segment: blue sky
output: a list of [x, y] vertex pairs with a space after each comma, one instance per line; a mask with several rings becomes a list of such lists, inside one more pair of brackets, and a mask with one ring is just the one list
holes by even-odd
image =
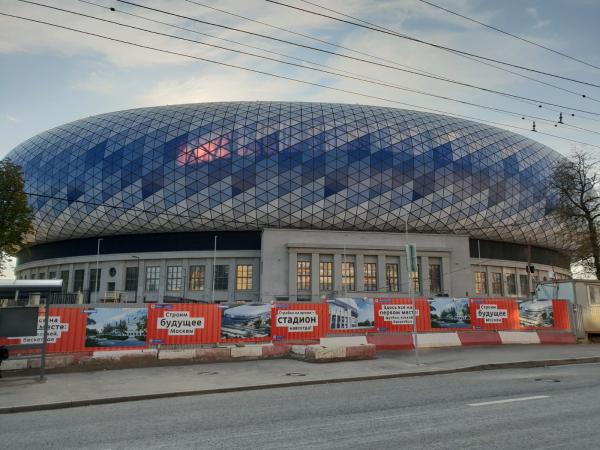
[[[375, 104], [393, 106], [397, 104], [324, 89], [127, 46], [0, 16], [0, 158], [24, 140], [44, 130], [82, 117], [115, 110], [155, 105], [224, 100], [295, 100]], [[231, 1], [195, 0], [217, 7], [447, 77], [591, 111], [600, 111], [600, 104], [426, 46], [292, 10], [260, 0]], [[314, 0], [329, 7], [413, 36], [456, 48], [591, 82], [600, 82], [599, 71], [468, 22], [415, 0], [362, 1]], [[297, 57], [409, 87], [511, 110], [526, 115], [533, 113], [555, 121], [558, 112], [470, 89], [291, 46], [141, 9], [112, 0], [89, 0], [101, 5], [116, 7], [114, 12], [74, 0], [39, 0], [47, 4], [164, 32], [239, 49], [243, 47], [125, 15], [121, 10], [197, 31]], [[503, 1], [481, 0], [431, 0], [439, 4], [600, 66], [599, 40], [600, 2], [593, 0], [535, 0]], [[0, 11], [40, 19], [140, 43], [258, 69], [366, 94], [531, 129], [531, 121], [512, 116], [302, 69], [131, 30], [9, 0], [0, 0]], [[136, 0], [141, 4], [191, 17], [246, 29], [310, 45], [328, 46], [181, 0]], [[538, 130], [598, 145], [600, 135], [537, 122]], [[537, 133], [521, 132], [566, 154], [572, 147], [571, 143]], [[543, 80], [600, 99], [600, 89], [532, 75]], [[569, 123], [597, 131], [599, 122], [578, 116]], [[311, 9], [318, 9], [298, 0], [284, 1]]]

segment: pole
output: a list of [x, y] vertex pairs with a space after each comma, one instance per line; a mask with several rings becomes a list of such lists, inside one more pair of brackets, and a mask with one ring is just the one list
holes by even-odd
[[95, 273], [96, 283], [95, 289], [96, 293], [96, 303], [98, 303], [99, 297], [99, 267], [100, 246], [100, 242], [104, 239], [98, 237], [97, 244], [97, 252], [96, 269]]
[[214, 303], [215, 282], [216, 276], [216, 262], [217, 240], [217, 235], [215, 235], [214, 240], [213, 260], [212, 271], [212, 276], [211, 297], [211, 303]]
[[[408, 256], [407, 259], [407, 265], [409, 278], [408, 283], [409, 294], [411, 295], [412, 305], [412, 315], [413, 313], [412, 322], [412, 333], [414, 345], [415, 361], [416, 365], [420, 365], [418, 349], [418, 336], [417, 332], [416, 319], [417, 311], [416, 306], [415, 289], [413, 289], [414, 275]], [[408, 252], [408, 212], [405, 219], [405, 232], [406, 248]], [[416, 250], [415, 252], [415, 259], [416, 257]]]
[[532, 299], [532, 293], [531, 272], [531, 245], [528, 244], [527, 248], [528, 252], [527, 270], [528, 284], [528, 289], [529, 291], [527, 296], [529, 301], [530, 300]]
[[50, 296], [50, 292], [46, 292], [45, 305], [44, 327], [41, 354], [40, 372], [40, 376], [39, 381], [42, 382], [45, 380], [46, 350], [48, 333], [49, 318]]

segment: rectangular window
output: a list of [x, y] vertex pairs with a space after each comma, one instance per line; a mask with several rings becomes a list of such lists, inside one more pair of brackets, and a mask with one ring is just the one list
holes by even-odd
[[51, 271], [50, 273], [49, 271], [49, 279], [56, 279], [56, 273], [55, 271]]
[[193, 291], [203, 291], [205, 288], [205, 265], [194, 265], [189, 268], [190, 273], [189, 274], [189, 289]]
[[228, 290], [229, 265], [215, 265], [214, 284], [214, 290]]
[[42, 280], [45, 279], [45, 273], [43, 272], [41, 273], [39, 273], [38, 279]]
[[600, 302], [600, 286], [592, 285], [588, 285], [589, 295], [589, 303], [592, 304], [599, 304]]
[[311, 287], [311, 261], [297, 261], [297, 290], [303, 290], [308, 291]]
[[[95, 268], [90, 270], [89, 286], [88, 287], [90, 292], [97, 292], [99, 291], [101, 275], [102, 269], [98, 269], [98, 271], [97, 272]], [[98, 273], [98, 279], [96, 276]]]
[[487, 279], [486, 272], [476, 272], [474, 273], [475, 279], [475, 293], [481, 295], [486, 295], [488, 290], [487, 287]]
[[36, 274], [34, 273], [31, 274], [31, 279], [34, 280], [36, 279]]
[[429, 267], [430, 289], [431, 294], [438, 294], [442, 292], [442, 281], [441, 264], [432, 264], [430, 263]]
[[137, 267], [127, 267], [125, 275], [125, 291], [129, 291], [129, 292], [138, 290], [139, 268]]
[[107, 285], [107, 291], [110, 292], [114, 292], [115, 290], [115, 282], [108, 282]]
[[377, 263], [364, 263], [363, 267], [364, 273], [364, 287], [365, 291], [377, 291]]
[[421, 293], [422, 291], [421, 280], [421, 257], [417, 257], [417, 272], [415, 272], [412, 276], [411, 282], [412, 292], [417, 293]]
[[167, 266], [167, 280], [166, 291], [172, 292], [181, 291], [183, 287], [183, 266]]
[[333, 262], [325, 261], [327, 262], [320, 262], [319, 269], [319, 279], [320, 291], [333, 291]]
[[62, 292], [64, 293], [68, 292], [69, 278], [69, 271], [67, 270], [63, 270], [65, 271], [61, 271], [60, 276], [63, 282], [62, 287]]
[[520, 288], [520, 295], [524, 297], [525, 297], [529, 296], [528, 277], [528, 276], [524, 274], [520, 274], [519, 276]]
[[74, 271], [74, 282], [73, 291], [77, 293], [77, 292], [81, 292], [83, 291], [84, 283], [84, 270], [82, 269], [78, 269]]
[[398, 292], [399, 290], [398, 264], [392, 263], [388, 263], [386, 266], [386, 276], [387, 292]]
[[507, 295], [516, 295], [517, 293], [516, 280], [516, 275], [514, 274], [506, 274]]
[[502, 283], [502, 274], [500, 273], [492, 273], [492, 294], [495, 295], [501, 295], [503, 294]]
[[342, 285], [343, 291], [355, 291], [356, 287], [355, 286], [355, 267], [354, 262], [342, 262]]
[[236, 270], [236, 290], [252, 290], [253, 286], [253, 265], [237, 265]]
[[147, 266], [146, 269], [145, 287], [145, 291], [152, 292], [156, 292], [159, 290], [160, 274], [160, 266]]

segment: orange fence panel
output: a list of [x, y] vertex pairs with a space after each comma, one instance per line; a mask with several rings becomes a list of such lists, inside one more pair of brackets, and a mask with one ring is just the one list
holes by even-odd
[[148, 310], [148, 344], [184, 345], [195, 344], [209, 344], [218, 342], [220, 335], [221, 315], [218, 306], [213, 304], [151, 304]]
[[319, 339], [327, 333], [328, 329], [328, 311], [327, 304], [323, 303], [291, 303], [289, 304], [276, 304], [272, 306], [271, 325], [271, 334], [274, 340], [314, 340]]
[[[409, 332], [413, 331], [413, 312], [412, 299], [408, 298], [375, 298], [375, 325], [378, 332]], [[431, 329], [429, 304], [427, 300], [423, 298], [415, 299], [416, 311], [417, 309], [416, 318], [417, 331], [428, 331]]]
[[517, 302], [512, 299], [470, 299], [471, 323], [473, 330], [515, 330], [519, 329], [519, 311]]
[[552, 301], [553, 307], [553, 314], [554, 328], [561, 330], [567, 330], [571, 329], [569, 309], [570, 307], [570, 302], [567, 300], [555, 299]]

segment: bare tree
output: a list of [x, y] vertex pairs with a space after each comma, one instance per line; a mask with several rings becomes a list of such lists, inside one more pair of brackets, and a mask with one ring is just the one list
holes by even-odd
[[600, 244], [599, 240], [600, 210], [600, 162], [582, 150], [575, 150], [569, 158], [561, 160], [555, 167], [551, 184], [558, 195], [558, 202], [555, 213], [566, 226], [565, 231], [569, 233], [574, 246], [572, 257], [573, 262], [579, 262], [587, 272], [595, 272], [596, 278], [600, 280]]

